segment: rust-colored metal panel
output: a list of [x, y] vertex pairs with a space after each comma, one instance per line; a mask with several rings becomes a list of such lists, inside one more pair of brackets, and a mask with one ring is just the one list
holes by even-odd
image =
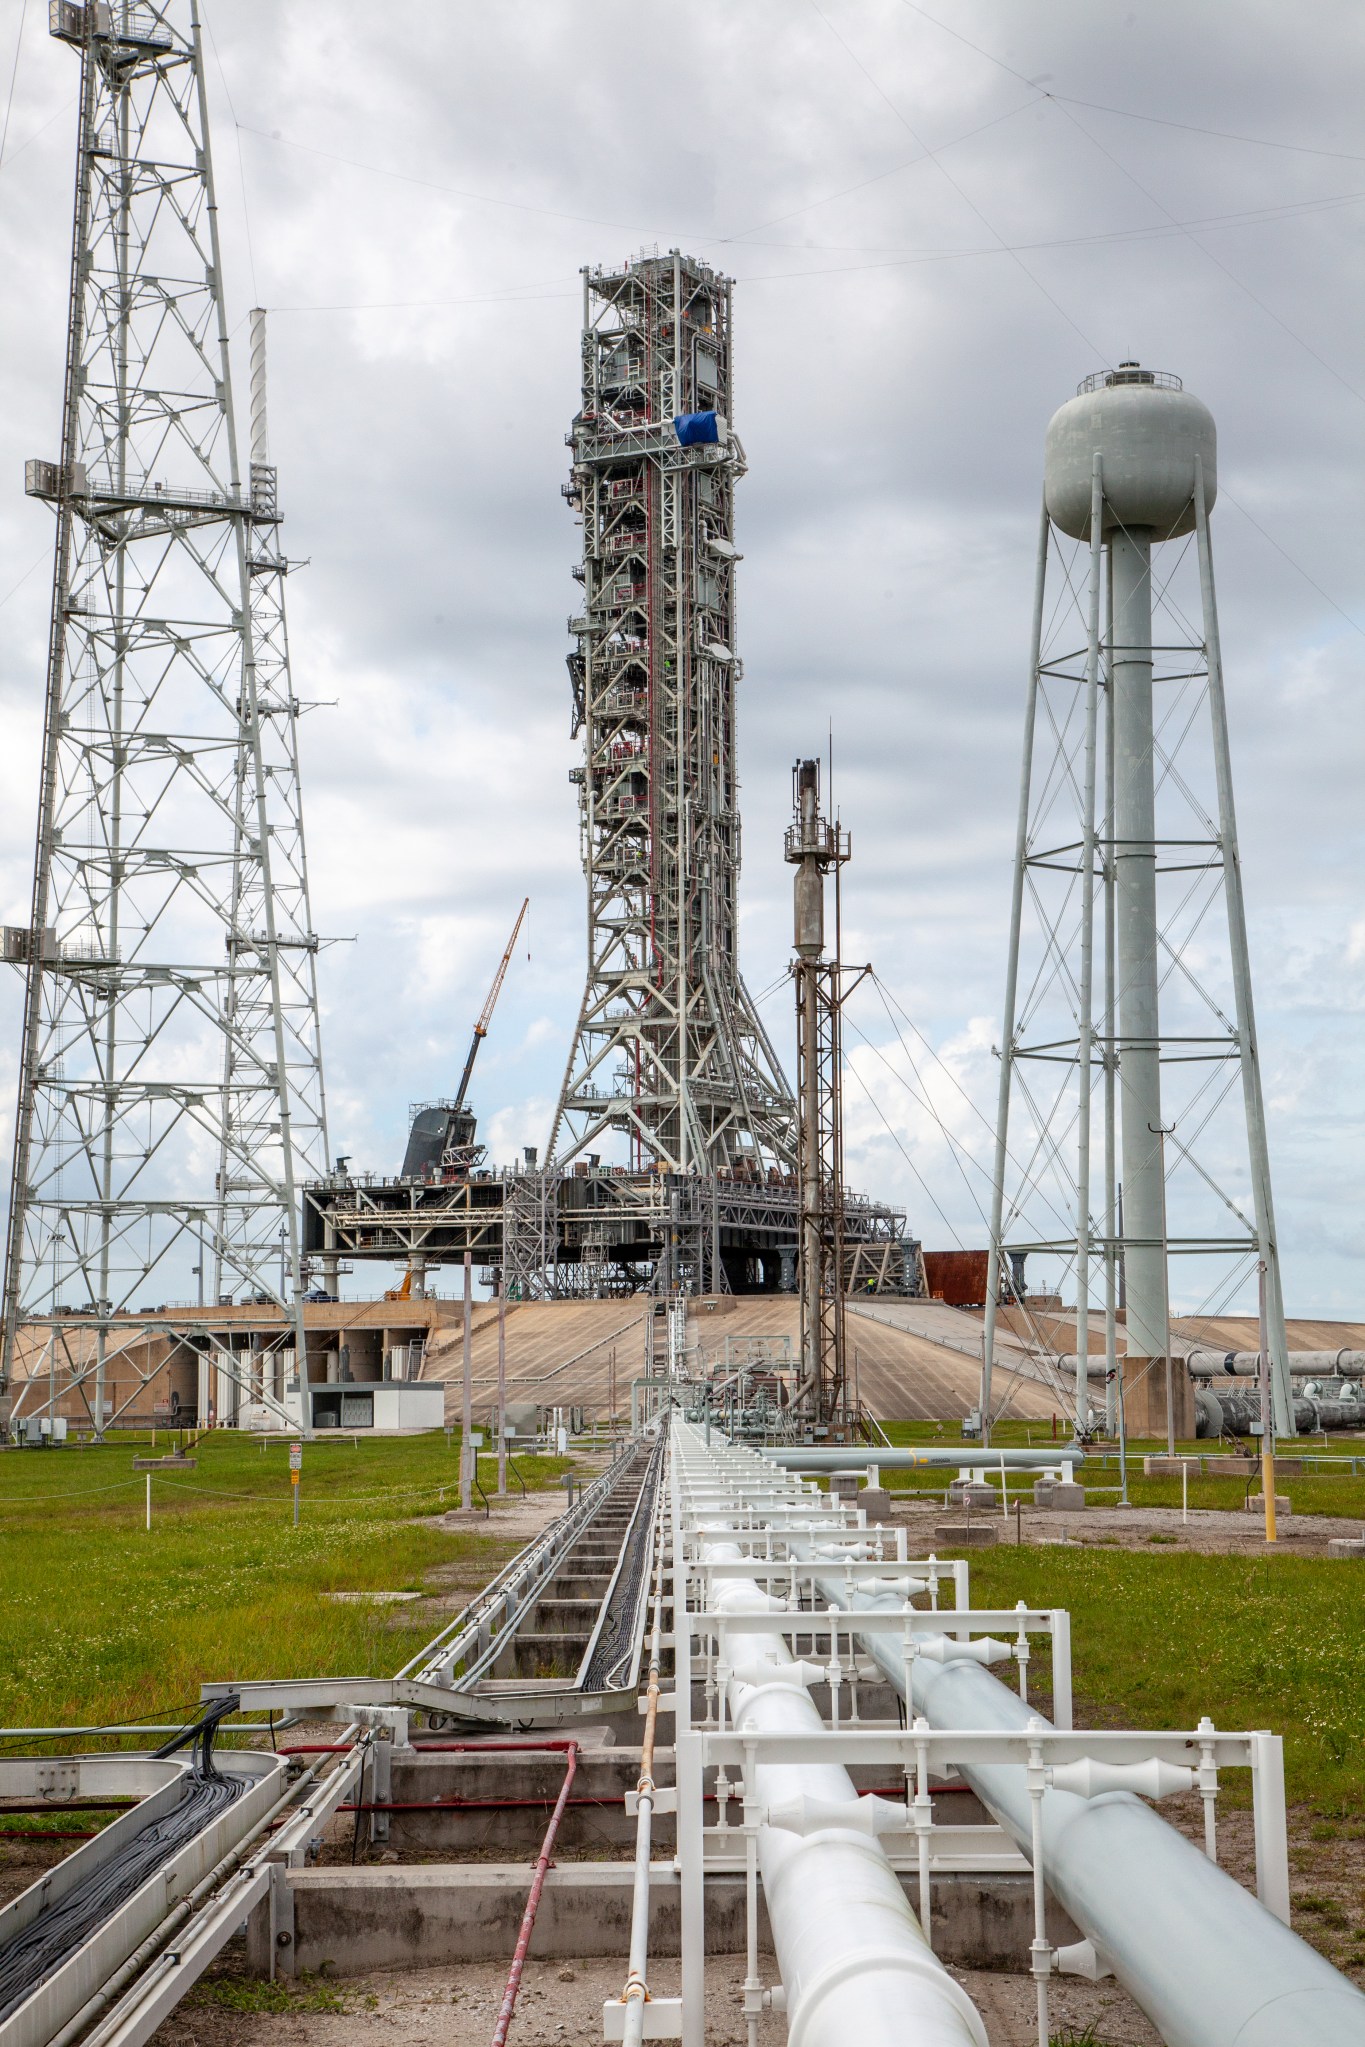
[[941, 1252], [924, 1251], [923, 1260], [927, 1288], [931, 1298], [942, 1299], [946, 1304], [961, 1307], [984, 1307], [987, 1295], [989, 1255], [987, 1251], [958, 1250]]

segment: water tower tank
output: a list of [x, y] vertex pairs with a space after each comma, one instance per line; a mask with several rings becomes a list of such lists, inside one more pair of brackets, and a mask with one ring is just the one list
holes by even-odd
[[1155, 540], [1178, 537], [1194, 530], [1195, 456], [1202, 458], [1206, 509], [1211, 510], [1216, 496], [1216, 432], [1212, 414], [1200, 401], [1184, 391], [1178, 378], [1129, 363], [1086, 379], [1076, 397], [1057, 410], [1046, 432], [1045, 493], [1048, 512], [1060, 530], [1081, 541], [1089, 539], [1093, 457], [1098, 450], [1102, 458], [1106, 532], [1116, 527], [1145, 530]]

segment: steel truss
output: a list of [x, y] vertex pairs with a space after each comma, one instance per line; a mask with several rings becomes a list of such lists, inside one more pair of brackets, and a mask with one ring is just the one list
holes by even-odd
[[249, 485], [239, 469], [198, 15], [194, 0], [154, 5], [53, 5], [51, 30], [80, 53], [81, 78], [69, 333], [61, 459], [29, 463], [27, 490], [53, 504], [58, 524], [32, 924], [6, 938], [27, 979], [5, 1297], [4, 1370], [8, 1376], [21, 1323], [49, 1327], [69, 1382], [93, 1383], [93, 1422], [103, 1429], [105, 1361], [124, 1337], [117, 1316], [146, 1310], [146, 1296], [184, 1294], [191, 1270], [217, 1291], [274, 1302], [297, 1320], [296, 1356], [303, 1356], [298, 1182], [326, 1170], [326, 1143], [311, 931], [274, 470], [266, 460], [262, 356], [258, 363], [257, 442]]
[[[745, 466], [731, 418], [731, 281], [675, 252], [584, 274], [582, 408], [569, 435], [574, 471], [564, 493], [582, 516], [584, 609], [570, 624], [574, 731], [584, 734], [585, 763], [572, 773], [579, 786], [582, 854], [588, 889], [589, 970], [548, 1152], [560, 1164], [580, 1156], [610, 1131], [626, 1136], [631, 1165], [709, 1172], [795, 1165], [794, 1103], [772, 1046], [739, 972], [736, 903], [740, 850], [735, 734], [736, 697], [734, 487]], [[700, 411], [719, 416], [715, 443], [681, 446], [673, 418]]]
[[[490, 1273], [503, 1268], [510, 1298], [598, 1297], [651, 1290], [661, 1295], [791, 1291], [794, 1287], [802, 1200], [794, 1177], [776, 1175], [762, 1183], [721, 1176], [579, 1169], [493, 1171], [443, 1182], [333, 1177], [304, 1189], [305, 1257], [324, 1266], [339, 1259], [405, 1263], [418, 1271], [461, 1262], [466, 1251]], [[904, 1212], [844, 1190], [840, 1234], [846, 1289], [900, 1295], [921, 1292], [918, 1245], [906, 1236]]]
[[[794, 821], [785, 834], [784, 857], [794, 867], [795, 949], [792, 971], [795, 987], [798, 1060], [798, 1184], [800, 1191], [799, 1260], [802, 1371], [796, 1398], [818, 1423], [827, 1424], [842, 1416], [846, 1405], [845, 1336], [846, 1252], [843, 1186], [842, 1015], [844, 1000], [863, 975], [849, 983], [839, 956], [841, 871], [851, 852], [848, 834], [821, 814], [818, 761], [798, 762], [793, 775]], [[835, 946], [832, 958], [825, 955], [825, 882], [832, 871], [835, 889]]]
[[[1170, 1351], [1166, 1258], [1183, 1257], [1205, 1294], [1196, 1313], [1220, 1314], [1262, 1267], [1277, 1430], [1293, 1433], [1284, 1315], [1253, 1007], [1211, 551], [1201, 476], [1190, 539], [1152, 548], [1147, 581], [1154, 618], [1151, 679], [1156, 706], [1147, 832], [1120, 829], [1140, 775], [1115, 741], [1115, 673], [1146, 650], [1115, 643], [1114, 571], [1101, 494], [1091, 515], [1092, 542], [1071, 548], [1043, 512], [1038, 552], [1000, 1081], [983, 1376], [983, 1412], [989, 1429], [992, 1352], [999, 1291], [1027, 1253], [1058, 1257], [1076, 1282], [1077, 1427], [1086, 1428], [1089, 1316], [1098, 1278], [1105, 1318], [1110, 1428], [1118, 1374], [1116, 1327], [1125, 1278], [1141, 1258], [1166, 1328], [1144, 1336], [1140, 1352]], [[1124, 894], [1139, 863], [1154, 876], [1160, 1018], [1156, 1034], [1125, 1029]], [[1156, 1219], [1122, 1216], [1121, 1158], [1132, 1155], [1131, 1100], [1154, 1054], [1159, 1075], [1160, 1119], [1146, 1124], [1157, 1183]], [[1183, 589], [1180, 569], [1191, 551], [1198, 579], [1192, 594]], [[1129, 1316], [1128, 1351], [1139, 1341]]]

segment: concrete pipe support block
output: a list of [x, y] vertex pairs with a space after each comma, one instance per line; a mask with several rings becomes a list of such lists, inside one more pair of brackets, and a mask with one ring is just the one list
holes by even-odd
[[1034, 1505], [1040, 1508], [1056, 1510], [1083, 1510], [1086, 1505], [1086, 1493], [1084, 1487], [1071, 1482], [1039, 1481], [1034, 1488]]

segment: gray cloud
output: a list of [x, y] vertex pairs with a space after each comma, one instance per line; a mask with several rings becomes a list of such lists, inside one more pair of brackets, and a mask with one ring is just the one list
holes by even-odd
[[[291, 583], [291, 628], [301, 693], [330, 701], [305, 726], [311, 852], [321, 926], [344, 937], [323, 962], [335, 1145], [378, 1167], [397, 1162], [407, 1102], [448, 1087], [521, 893], [533, 895], [529, 955], [514, 962], [477, 1088], [500, 1151], [543, 1138], [580, 989], [583, 909], [563, 658], [576, 534], [558, 493], [577, 385], [579, 265], [679, 240], [738, 276], [736, 420], [752, 465], [740, 497], [745, 969], [786, 1049], [784, 825], [790, 758], [834, 733], [839, 796], [855, 837], [847, 932], [988, 1114], [993, 1091], [1042, 433], [1051, 410], [1100, 362], [1131, 354], [1180, 372], [1218, 416], [1224, 491], [1214, 525], [1252, 936], [1291, 1307], [1359, 1312], [1365, 947], [1360, 944], [1361, 635], [1360, 534], [1359, 258], [1358, 10], [1327, 0], [1305, 17], [1268, 0], [1229, 13], [1158, 3], [1127, 14], [1064, 0], [913, 7], [900, 0], [704, 0], [645, 9], [603, 0], [434, 11], [383, 31], [359, 1], [240, 0], [211, 7], [210, 87], [232, 306], [271, 306], [272, 433], [292, 552], [312, 561]], [[0, 195], [5, 386], [0, 472], [0, 620], [0, 896], [17, 917], [27, 896], [47, 601], [47, 514], [19, 494], [20, 462], [54, 444], [59, 414], [75, 64], [29, 10]], [[853, 1116], [852, 1176], [903, 1200], [928, 1241], [981, 1240], [980, 1220], [937, 1125], [889, 1078], [881, 1100], [933, 1197], [869, 1110]], [[1077, 101], [1309, 148], [1274, 148], [1095, 111]], [[973, 1146], [983, 1126], [950, 1087], [939, 1112]], [[888, 1057], [901, 1057], [875, 1000], [857, 1019]], [[0, 1039], [12, 1078], [17, 991], [3, 988]]]

